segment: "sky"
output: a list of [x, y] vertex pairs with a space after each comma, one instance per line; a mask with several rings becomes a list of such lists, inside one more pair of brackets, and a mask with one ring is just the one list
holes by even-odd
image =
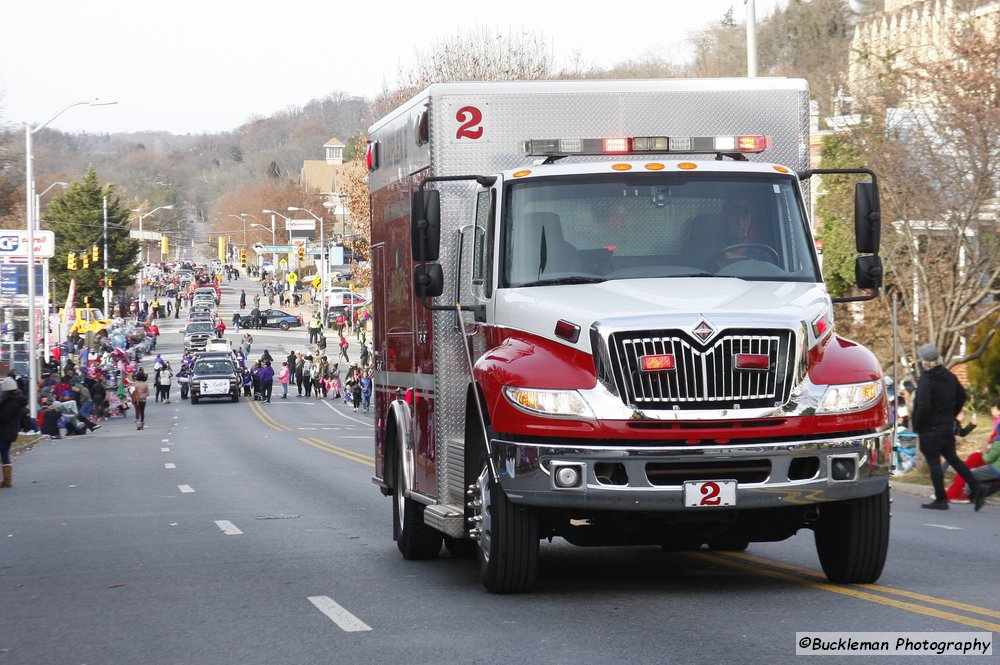
[[[568, 66], [576, 55], [582, 63], [604, 67], [655, 52], [679, 61], [686, 59], [685, 39], [693, 32], [718, 23], [730, 7], [738, 24], [744, 22], [747, 12], [745, 0], [630, 0], [623, 2], [544, 0], [506, 0], [502, 3], [443, 0], [285, 0], [160, 0], [2, 0], [3, 34], [0, 40], [0, 122], [8, 126], [38, 125], [67, 105], [96, 98], [116, 105], [69, 108], [48, 126], [67, 132], [109, 133], [154, 130], [180, 134], [231, 131], [253, 116], [264, 116], [338, 92], [371, 98], [397, 82], [399, 71], [411, 68], [416, 54], [457, 35], [481, 28], [504, 34], [530, 30], [547, 38], [556, 66]], [[762, 19], [788, 0], [755, 0], [757, 19]]]

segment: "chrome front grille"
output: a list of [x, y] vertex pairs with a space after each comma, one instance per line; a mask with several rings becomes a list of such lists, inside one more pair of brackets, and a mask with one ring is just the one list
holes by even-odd
[[[685, 410], [708, 409], [764, 408], [784, 404], [788, 399], [794, 380], [796, 365], [795, 333], [790, 330], [726, 330], [706, 345], [678, 330], [611, 333], [609, 344], [611, 377], [624, 404], [643, 409], [664, 409]], [[674, 369], [667, 371], [643, 371], [640, 366], [642, 356], [673, 355]], [[738, 354], [768, 357], [767, 369], [738, 369], [735, 363]]]

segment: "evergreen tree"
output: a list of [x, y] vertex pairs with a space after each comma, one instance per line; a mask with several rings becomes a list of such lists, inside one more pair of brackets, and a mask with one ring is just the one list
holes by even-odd
[[[50, 264], [50, 274], [55, 283], [53, 302], [58, 306], [65, 300], [70, 280], [75, 278], [77, 283], [76, 305], [83, 304], [83, 296], [88, 296], [92, 306], [103, 306], [103, 295], [100, 280], [104, 279], [104, 197], [108, 199], [107, 244], [107, 265], [119, 272], [109, 272], [108, 277], [113, 280], [113, 293], [119, 293], [134, 285], [140, 266], [138, 262], [139, 241], [130, 238], [127, 225], [130, 213], [127, 207], [122, 206], [112, 184], [102, 188], [92, 167], [87, 172], [82, 181], [74, 181], [65, 193], [48, 204], [46, 215], [47, 227], [55, 233], [55, 255]], [[98, 260], [91, 263], [89, 269], [83, 269], [81, 257], [84, 252], [91, 252], [94, 246], [98, 246]], [[77, 255], [77, 270], [72, 271], [67, 268], [67, 257], [70, 252]]]

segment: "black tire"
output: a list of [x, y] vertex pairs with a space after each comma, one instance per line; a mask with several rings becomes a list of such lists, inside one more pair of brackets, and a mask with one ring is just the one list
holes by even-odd
[[445, 546], [451, 558], [457, 558], [470, 559], [477, 557], [478, 546], [475, 540], [464, 538], [456, 538], [449, 536], [444, 536], [444, 542]]
[[874, 583], [880, 576], [884, 566], [888, 549], [890, 516], [889, 489], [887, 488], [881, 493], [871, 497], [821, 505], [820, 518], [815, 527], [815, 541], [818, 555], [825, 574], [831, 582], [861, 584]]
[[239, 395], [240, 394], [236, 393], [232, 395], [232, 402], [236, 403], [237, 402], [239, 401]]
[[403, 452], [399, 449], [394, 460], [395, 467], [393, 497], [393, 534], [399, 550], [406, 560], [419, 560], [436, 558], [441, 548], [443, 534], [424, 523], [424, 505], [403, 495], [404, 487], [401, 456]]
[[289, 330], [290, 326], [291, 325], [287, 322], [281, 322], [280, 325], [281, 330], [285, 331]]
[[502, 488], [493, 481], [487, 481], [486, 472], [480, 476], [489, 486], [489, 491], [483, 493], [483, 521], [480, 525], [483, 532], [479, 544], [478, 552], [481, 582], [490, 592], [498, 594], [519, 593], [530, 591], [536, 579], [539, 554], [539, 522], [537, 511], [511, 503]]
[[749, 541], [741, 540], [732, 540], [730, 541], [713, 541], [706, 543], [709, 550], [714, 551], [720, 551], [741, 552], [746, 550], [749, 545]]
[[191, 400], [192, 405], [194, 405], [198, 404], [200, 398], [193, 396], [192, 395]]

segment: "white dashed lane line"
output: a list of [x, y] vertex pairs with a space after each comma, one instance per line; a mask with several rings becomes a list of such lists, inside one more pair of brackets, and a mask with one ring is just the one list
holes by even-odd
[[168, 447], [161, 447], [161, 452], [167, 453], [165, 452], [170, 452], [170, 448]]
[[164, 465], [166, 469], [176, 469], [176, 465], [173, 463], [165, 463], [165, 465]]
[[193, 493], [196, 491], [189, 485], [178, 485], [178, 489], [179, 489], [181, 493]]
[[217, 520], [215, 523], [224, 535], [243, 535], [242, 531], [229, 521], [221, 520]]
[[347, 632], [370, 631], [371, 627], [366, 624], [337, 603], [328, 596], [314, 596], [308, 598], [309, 601], [343, 630]]

